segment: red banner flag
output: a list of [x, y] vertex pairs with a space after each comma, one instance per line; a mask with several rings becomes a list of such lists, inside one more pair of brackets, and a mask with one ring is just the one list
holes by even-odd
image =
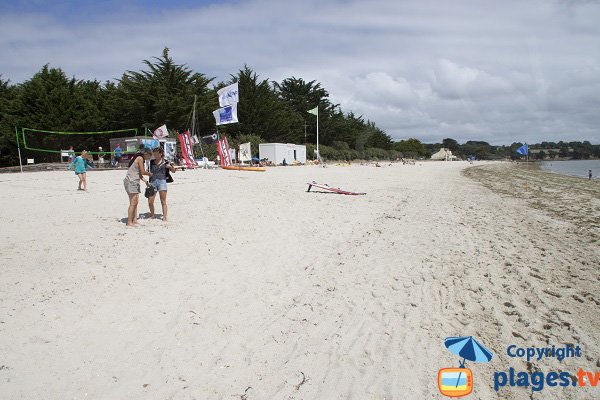
[[181, 149], [182, 156], [188, 168], [193, 168], [198, 166], [196, 161], [194, 157], [194, 154], [192, 146], [192, 140], [189, 131], [179, 134], [179, 138]]
[[229, 150], [227, 139], [224, 135], [222, 138], [218, 140], [217, 144], [217, 148], [220, 158], [220, 165], [223, 166], [228, 166], [232, 165]]

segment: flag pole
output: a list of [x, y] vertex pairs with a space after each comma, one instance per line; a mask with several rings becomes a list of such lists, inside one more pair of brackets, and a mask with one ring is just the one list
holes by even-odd
[[319, 147], [319, 120], [318, 109], [318, 105], [317, 108], [317, 126], [316, 124], [317, 130], [317, 134], [316, 138], [317, 144], [317, 155], [319, 162], [321, 165], [322, 167], [322, 161], [320, 156]]
[[[192, 117], [192, 136], [194, 135], [198, 136], [197, 132], [196, 131], [196, 109], [197, 95], [194, 95], [194, 99]], [[204, 160], [204, 155], [201, 137], [197, 145], [200, 147], [202, 157]]]

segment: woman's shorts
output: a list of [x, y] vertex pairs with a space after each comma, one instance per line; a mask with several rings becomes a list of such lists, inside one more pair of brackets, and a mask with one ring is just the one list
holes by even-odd
[[139, 180], [135, 181], [132, 181], [127, 178], [126, 177], [123, 181], [125, 189], [128, 194], [139, 194], [140, 192], [140, 182]]
[[167, 184], [166, 179], [156, 179], [151, 182], [151, 184], [155, 187], [157, 191], [167, 191]]

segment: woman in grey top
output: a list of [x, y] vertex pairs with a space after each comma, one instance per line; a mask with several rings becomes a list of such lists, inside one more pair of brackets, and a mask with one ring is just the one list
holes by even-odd
[[[164, 156], [164, 150], [162, 147], [158, 147], [152, 150], [154, 158], [150, 164], [150, 171], [152, 175], [149, 182], [154, 186], [159, 194], [162, 207], [162, 218], [166, 223], [168, 210], [167, 203], [167, 168], [170, 172], [175, 173], [176, 169]], [[153, 218], [155, 213], [154, 201], [157, 194], [148, 198], [148, 203], [150, 211], [150, 218]]]
[[145, 160], [149, 160], [151, 156], [151, 152], [150, 149], [143, 149], [142, 155], [138, 155], [128, 169], [127, 174], [123, 182], [126, 191], [129, 197], [128, 217], [127, 226], [134, 226], [138, 225], [137, 218], [137, 207], [139, 199], [140, 187], [140, 180], [143, 180], [148, 186], [148, 181], [142, 175], [152, 176], [150, 172], [145, 171], [144, 164]]

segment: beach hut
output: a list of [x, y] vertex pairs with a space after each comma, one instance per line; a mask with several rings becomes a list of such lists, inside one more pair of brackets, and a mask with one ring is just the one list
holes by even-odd
[[306, 146], [304, 145], [276, 143], [261, 143], [259, 146], [259, 157], [261, 160], [266, 159], [276, 164], [282, 164], [285, 158], [287, 164], [293, 164], [294, 162], [298, 162], [304, 164], [306, 163]]

